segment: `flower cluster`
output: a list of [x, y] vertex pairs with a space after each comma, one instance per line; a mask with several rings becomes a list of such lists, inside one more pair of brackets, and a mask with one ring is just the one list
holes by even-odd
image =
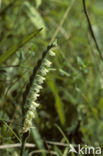
[[[28, 110], [25, 117], [24, 123], [23, 132], [27, 132], [32, 125], [32, 120], [35, 116], [35, 114], [36, 108], [40, 105], [37, 102], [37, 98], [38, 98], [40, 94], [39, 93], [42, 88], [42, 85], [45, 79], [45, 75], [47, 74], [52, 63], [52, 62], [45, 58], [44, 59], [40, 68], [39, 69], [39, 70], [36, 75], [35, 79], [32, 86], [31, 87], [30, 92], [28, 96], [28, 102], [27, 100], [28, 105], [27, 103], [28, 107]], [[51, 49], [49, 52], [49, 56], [55, 56], [55, 54]]]

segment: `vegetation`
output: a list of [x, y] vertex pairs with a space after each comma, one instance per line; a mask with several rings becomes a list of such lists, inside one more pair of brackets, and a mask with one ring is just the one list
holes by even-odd
[[103, 21], [103, 0], [91, 0], [93, 1], [85, 0], [66, 0], [62, 1], [58, 0], [11, 0], [0, 0], [0, 155], [7, 156], [50, 156], [54, 155], [61, 156], [75, 156], [76, 154], [72, 152], [68, 153], [70, 148], [70, 144], [76, 145], [81, 144], [95, 147], [98, 146], [102, 148], [103, 144], [103, 139], [102, 135], [103, 129], [103, 75], [102, 71], [103, 67], [103, 31], [102, 27]]

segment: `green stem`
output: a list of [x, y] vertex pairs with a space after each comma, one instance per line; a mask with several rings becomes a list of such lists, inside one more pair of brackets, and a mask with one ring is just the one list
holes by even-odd
[[20, 156], [24, 156], [25, 148], [26, 141], [29, 135], [29, 131], [25, 132], [27, 133], [23, 133], [22, 139], [22, 143]]

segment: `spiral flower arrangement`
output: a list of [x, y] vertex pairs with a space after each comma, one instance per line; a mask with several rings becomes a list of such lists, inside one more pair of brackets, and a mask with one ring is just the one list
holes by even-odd
[[[42, 89], [42, 85], [45, 79], [46, 74], [47, 74], [52, 63], [52, 62], [47, 59], [46, 56], [48, 52], [49, 54], [49, 56], [55, 56], [55, 52], [52, 51], [54, 50], [52, 50], [55, 45], [56, 44], [52, 44], [48, 46], [46, 51], [44, 51], [42, 57], [38, 62], [36, 67], [35, 67], [31, 76], [28, 84], [27, 85], [26, 89], [24, 93], [23, 99], [24, 103], [27, 103], [23, 106], [26, 106], [27, 107], [27, 111], [24, 116], [23, 127], [23, 133], [27, 133], [25, 132], [29, 131], [30, 127], [32, 127], [32, 120], [35, 116], [35, 114], [36, 108], [40, 105], [37, 102], [37, 100], [40, 94], [40, 90]], [[25, 107], [23, 108], [25, 111]]]

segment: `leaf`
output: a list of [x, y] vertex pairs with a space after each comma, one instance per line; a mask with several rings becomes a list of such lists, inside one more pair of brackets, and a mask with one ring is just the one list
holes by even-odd
[[42, 29], [43, 28], [39, 29], [33, 32], [27, 36], [21, 41], [13, 46], [6, 52], [0, 57], [0, 64], [7, 60], [8, 58], [20, 48], [22, 47], [29, 41], [39, 33]]
[[[67, 143], [68, 147], [70, 147], [70, 143], [68, 138], [67, 137], [64, 133], [62, 129], [56, 124], [57, 125], [55, 125], [64, 138]], [[75, 153], [71, 152], [72, 156], [74, 156], [74, 154]]]
[[4, 123], [9, 129], [12, 133], [18, 140], [20, 143], [21, 141], [20, 139], [17, 135], [8, 124], [4, 121], [3, 120]]
[[[31, 129], [31, 133], [32, 135], [33, 141], [35, 141], [38, 148], [38, 149], [42, 150], [45, 149], [43, 143], [42, 139], [37, 128], [36, 127], [33, 129]], [[46, 154], [44, 153], [42, 153], [41, 156], [46, 156]]]
[[69, 151], [69, 148], [66, 147], [64, 151], [63, 156], [67, 156]]
[[82, 61], [81, 57], [77, 56], [77, 61], [78, 65], [83, 65], [83, 61]]
[[40, 4], [41, 6], [42, 1], [43, 0], [36, 0], [36, 7], [39, 8]]
[[57, 87], [56, 87], [54, 82], [52, 81], [51, 80], [52, 75], [50, 78], [48, 75], [48, 82], [47, 82], [49, 87], [50, 87], [54, 95], [55, 99], [55, 104], [56, 110], [58, 114], [61, 124], [64, 126], [66, 121], [64, 112], [63, 107], [63, 103], [61, 99], [58, 94], [58, 91]]
[[30, 3], [26, 1], [25, 3], [24, 3], [27, 8], [26, 11], [27, 14], [34, 26], [37, 28], [43, 27], [43, 29], [42, 34], [45, 39], [46, 31], [46, 27], [43, 19], [40, 14], [35, 7], [33, 7]]
[[65, 71], [61, 69], [59, 69], [59, 71], [61, 74], [61, 75], [65, 76], [70, 77], [70, 74]]

